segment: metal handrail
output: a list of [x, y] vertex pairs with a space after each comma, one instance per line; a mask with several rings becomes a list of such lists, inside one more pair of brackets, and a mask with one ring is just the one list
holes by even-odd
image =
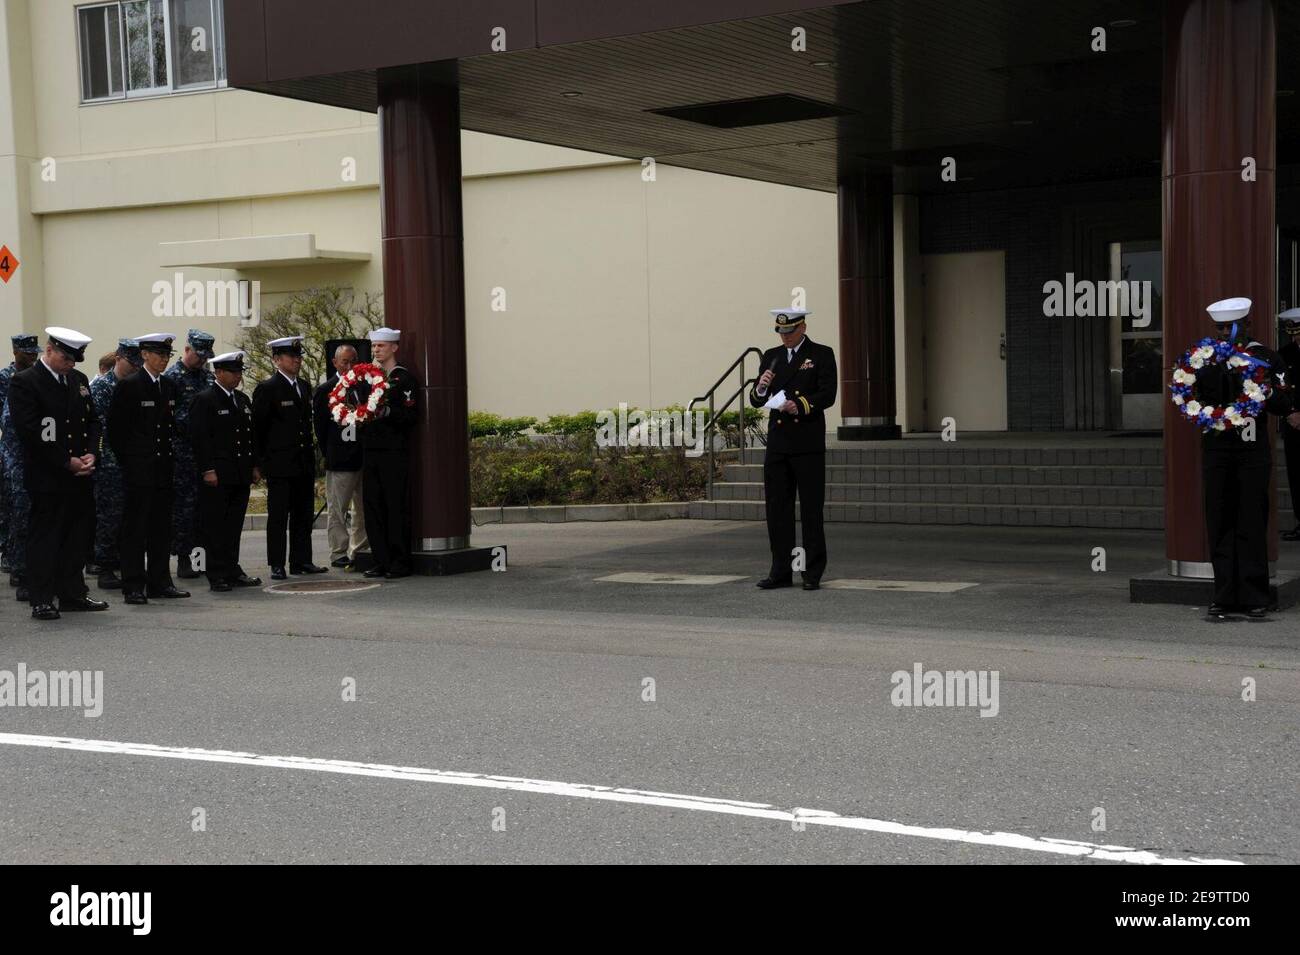
[[[715, 466], [713, 433], [722, 414], [726, 412], [732, 403], [740, 397], [739, 423], [740, 447], [742, 463], [746, 443], [745, 404], [743, 397], [748, 386], [757, 382], [757, 376], [746, 380], [744, 366], [746, 358], [752, 353], [761, 359], [763, 352], [752, 345], [739, 355], [705, 394], [691, 400], [687, 409], [688, 413], [693, 412], [698, 403], [708, 401], [708, 417], [702, 432], [708, 448], [708, 500], [714, 500]], [[722, 404], [720, 408], [715, 408], [715, 393], [727, 378], [738, 369], [739, 387]]]

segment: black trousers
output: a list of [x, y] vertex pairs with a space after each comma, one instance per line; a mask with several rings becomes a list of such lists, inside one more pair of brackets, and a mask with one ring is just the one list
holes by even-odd
[[313, 475], [298, 477], [267, 477], [267, 548], [268, 562], [271, 567], [285, 567], [286, 530], [288, 534], [288, 563], [291, 568], [312, 563], [312, 545], [311, 538], [315, 499], [315, 483]]
[[1269, 503], [1268, 492], [1272, 457], [1266, 453], [1243, 453], [1239, 451], [1206, 449], [1203, 454], [1203, 478], [1205, 513], [1210, 552], [1215, 574], [1214, 601], [1226, 607], [1246, 609], [1269, 606], [1270, 600], [1267, 537]]
[[126, 593], [148, 590], [157, 591], [173, 585], [169, 564], [170, 559], [171, 517], [173, 491], [170, 483], [161, 487], [126, 486], [125, 491], [125, 505], [120, 533], [122, 590]]
[[367, 448], [363, 460], [362, 490], [366, 529], [373, 557], [378, 568], [394, 572], [406, 572], [411, 569], [409, 483], [409, 453], [405, 451], [389, 451]]
[[1283, 422], [1281, 429], [1283, 438], [1286, 467], [1296, 527], [1300, 527], [1300, 431]]
[[200, 482], [197, 496], [199, 524], [198, 529], [199, 540], [205, 551], [206, 575], [210, 583], [232, 580], [240, 575], [239, 554], [241, 535], [250, 493], [249, 485], [231, 484], [220, 484], [214, 487]]
[[789, 454], [768, 449], [764, 463], [764, 476], [767, 525], [772, 558], [770, 577], [783, 580], [792, 578], [792, 552], [795, 546], [795, 499], [798, 495], [806, 563], [802, 575], [805, 580], [819, 581], [827, 564], [827, 551], [823, 523], [823, 508], [825, 492], [825, 452]]
[[89, 546], [88, 535], [93, 539], [94, 499], [90, 478], [84, 478], [85, 487], [71, 493], [32, 493], [27, 558], [26, 579], [31, 606], [53, 603], [56, 596], [62, 601], [84, 597], [88, 592], [82, 572]]

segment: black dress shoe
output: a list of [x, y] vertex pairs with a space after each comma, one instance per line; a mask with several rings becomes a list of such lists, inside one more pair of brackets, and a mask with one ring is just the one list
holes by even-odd
[[345, 568], [351, 565], [351, 559], [345, 556], [331, 561], [330, 566], [336, 568]]
[[802, 583], [802, 589], [806, 591], [815, 591], [820, 589], [820, 582], [817, 580], [804, 580]]
[[1280, 535], [1282, 540], [1291, 542], [1300, 541], [1300, 524], [1298, 526], [1289, 531], [1284, 532]]
[[177, 555], [177, 577], [184, 579], [195, 579], [201, 576], [200, 571], [194, 569], [188, 555]]
[[118, 590], [122, 588], [122, 581], [115, 571], [109, 570], [100, 574], [98, 578], [97, 585], [99, 589], [108, 590]]
[[59, 608], [61, 612], [88, 612], [105, 611], [109, 609], [109, 603], [102, 601], [87, 596], [71, 599], [60, 599]]
[[367, 570], [363, 573], [363, 577], [369, 579], [382, 578], [386, 576], [387, 571], [380, 567], [376, 566]]
[[1267, 608], [1263, 607], [1252, 607], [1246, 610], [1245, 614], [1248, 619], [1255, 620], [1261, 620], [1266, 619], [1267, 613]]
[[124, 594], [124, 603], [130, 605], [143, 605], [149, 602], [144, 592], [138, 591], [129, 591]]
[[288, 576], [284, 568], [273, 566], [271, 569], [270, 579], [278, 581], [286, 580]]
[[87, 576], [98, 576], [104, 572], [104, 568], [96, 562], [93, 561], [86, 564], [84, 568], [84, 574]]
[[1227, 615], [1229, 609], [1225, 606], [1217, 603], [1212, 603], [1207, 610], [1207, 615], [1212, 616], [1223, 617]]
[[328, 573], [328, 568], [308, 563], [310, 564], [290, 566], [290, 573], [295, 574], [313, 574]]
[[254, 587], [261, 586], [263, 582], [260, 577], [252, 577], [245, 574], [229, 579], [228, 582], [232, 587]]
[[191, 596], [190, 592], [181, 590], [172, 585], [161, 589], [152, 589], [147, 591], [147, 596], [151, 598], [163, 598], [174, 599], [187, 598]]
[[779, 579], [773, 578], [769, 576], [764, 578], [758, 582], [756, 586], [760, 589], [768, 590], [794, 586], [791, 578]]
[[231, 592], [235, 588], [227, 581], [218, 580], [210, 583], [210, 590], [216, 592]]
[[45, 603], [33, 607], [31, 615], [33, 619], [42, 620], [55, 620], [60, 619], [60, 614], [59, 610], [55, 608], [53, 604]]

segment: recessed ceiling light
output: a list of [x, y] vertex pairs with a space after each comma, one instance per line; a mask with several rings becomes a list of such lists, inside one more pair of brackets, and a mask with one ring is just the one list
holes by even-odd
[[817, 68], [827, 68], [835, 66], [835, 61], [831, 60], [820, 60], [818, 61], [814, 61], [811, 65]]
[[1117, 19], [1109, 22], [1110, 27], [1117, 29], [1129, 28], [1137, 24], [1137, 21], [1133, 19]]
[[579, 97], [583, 94], [578, 91], [565, 91], [561, 93], [561, 97], [568, 98], [572, 98]]

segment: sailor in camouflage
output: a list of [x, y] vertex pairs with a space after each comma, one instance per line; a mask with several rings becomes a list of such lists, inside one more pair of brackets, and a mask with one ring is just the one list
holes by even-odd
[[177, 576], [184, 579], [198, 578], [201, 572], [192, 569], [190, 556], [198, 541], [197, 513], [198, 505], [198, 477], [191, 440], [188, 416], [190, 403], [195, 396], [213, 385], [214, 378], [206, 363], [214, 356], [214, 335], [190, 328], [183, 356], [163, 374], [173, 383], [176, 396], [173, 439], [175, 466], [174, 472], [171, 552], [177, 556]]
[[[0, 572], [9, 571], [11, 585], [22, 587], [22, 577], [25, 567], [25, 547], [30, 503], [23, 480], [22, 460], [17, 438], [7, 418], [7, 396], [12, 376], [33, 364], [40, 352], [37, 335], [20, 334], [11, 336], [14, 360], [0, 372], [0, 452], [0, 550], [3, 562], [0, 566]], [[25, 587], [20, 593], [19, 599], [26, 601]]]
[[93, 405], [104, 436], [94, 479], [96, 515], [94, 562], [98, 567], [98, 587], [105, 590], [120, 589], [120, 533], [125, 501], [125, 489], [120, 465], [107, 437], [108, 414], [114, 390], [118, 383], [144, 365], [138, 342], [133, 339], [119, 339], [115, 366], [92, 382], [90, 387]]

